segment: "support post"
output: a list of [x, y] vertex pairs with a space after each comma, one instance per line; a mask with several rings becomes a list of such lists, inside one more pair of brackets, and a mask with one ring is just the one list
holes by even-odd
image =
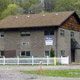
[[47, 67], [49, 63], [48, 61], [50, 60], [48, 60], [49, 58], [47, 55]]
[[19, 65], [19, 56], [17, 56], [17, 65]]
[[56, 65], [56, 57], [54, 57], [54, 65]]
[[32, 55], [32, 66], [34, 63], [34, 57]]
[[5, 56], [3, 56], [3, 65], [5, 65]]

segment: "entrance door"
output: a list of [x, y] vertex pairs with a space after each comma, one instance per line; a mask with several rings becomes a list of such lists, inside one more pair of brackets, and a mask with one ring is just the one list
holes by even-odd
[[75, 50], [71, 50], [71, 62], [75, 62]]

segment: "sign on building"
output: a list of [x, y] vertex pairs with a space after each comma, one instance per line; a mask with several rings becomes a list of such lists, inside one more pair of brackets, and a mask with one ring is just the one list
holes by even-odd
[[46, 37], [45, 40], [45, 45], [53, 45], [53, 37]]

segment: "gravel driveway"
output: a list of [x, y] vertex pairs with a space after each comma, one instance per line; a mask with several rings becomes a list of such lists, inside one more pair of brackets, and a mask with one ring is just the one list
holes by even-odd
[[[80, 80], [80, 78], [72, 78], [58, 77], [52, 77], [42, 76], [27, 74], [25, 74], [19, 71], [24, 70], [39, 70], [39, 66], [0, 66], [0, 80]], [[44, 66], [41, 68], [46, 69], [53, 69], [51, 70], [56, 69], [80, 69], [80, 65], [71, 65], [65, 66], [67, 65], [63, 66]]]

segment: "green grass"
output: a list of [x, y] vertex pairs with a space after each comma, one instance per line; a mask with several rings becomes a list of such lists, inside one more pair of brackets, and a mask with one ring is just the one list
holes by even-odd
[[25, 73], [28, 74], [33, 74], [46, 76], [50, 76], [63, 77], [80, 77], [80, 69], [69, 69], [65, 70], [44, 70], [40, 73], [38, 70], [34, 71], [20, 71]]

